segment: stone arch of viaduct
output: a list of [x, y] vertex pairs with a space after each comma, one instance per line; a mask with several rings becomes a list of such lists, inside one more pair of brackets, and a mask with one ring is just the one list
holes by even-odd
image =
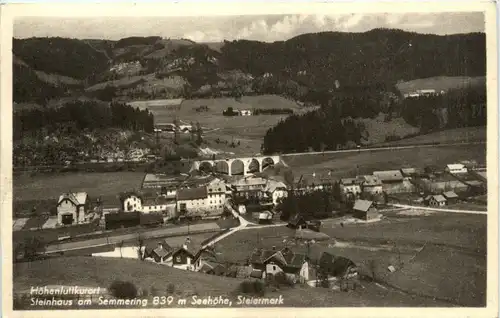
[[194, 161], [192, 169], [208, 172], [212, 172], [229, 175], [229, 176], [236, 175], [241, 175], [245, 176], [253, 173], [262, 172], [267, 167], [278, 163], [281, 161], [280, 156], [260, 156], [256, 157], [235, 158], [212, 160], [204, 160]]

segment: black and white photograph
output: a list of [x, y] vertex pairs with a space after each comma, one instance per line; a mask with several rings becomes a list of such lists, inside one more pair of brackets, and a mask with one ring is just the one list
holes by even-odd
[[[11, 34], [2, 36], [2, 230], [3, 254], [8, 267], [2, 277], [9, 280], [7, 308], [18, 316], [89, 310], [86, 315], [101, 315], [95, 310], [111, 310], [107, 316], [142, 310], [147, 315], [169, 314], [169, 310], [211, 308], [223, 309], [274, 308], [285, 310], [283, 315], [308, 315], [299, 308], [386, 308], [392, 316], [400, 308], [441, 308], [470, 309], [469, 316], [494, 317], [498, 304], [498, 220], [497, 51], [494, 5], [478, 2], [475, 6], [415, 4], [362, 4], [339, 7], [333, 4], [273, 6], [242, 4], [240, 8], [226, 4], [172, 5], [163, 10], [159, 4], [118, 6], [85, 5], [86, 13], [77, 8], [37, 5], [47, 11], [39, 15], [27, 4], [24, 11], [8, 5], [2, 9], [3, 18], [9, 13]], [[366, 317], [370, 313], [352, 311], [351, 317]]]

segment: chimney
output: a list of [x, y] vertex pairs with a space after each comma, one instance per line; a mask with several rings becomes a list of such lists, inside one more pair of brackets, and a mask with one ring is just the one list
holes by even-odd
[[272, 250], [275, 251], [276, 251], [276, 246], [272, 246]]
[[183, 249], [187, 250], [188, 249], [186, 244], [183, 244], [182, 247]]
[[157, 247], [163, 248], [163, 244], [160, 242], [159, 241], [157, 245], [159, 246]]

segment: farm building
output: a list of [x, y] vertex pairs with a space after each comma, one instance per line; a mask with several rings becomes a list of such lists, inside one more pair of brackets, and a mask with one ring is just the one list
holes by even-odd
[[105, 215], [105, 229], [108, 230], [137, 226], [140, 225], [140, 212], [131, 212], [127, 213], [109, 213]]
[[445, 169], [445, 171], [452, 174], [456, 174], [467, 173], [468, 170], [467, 169], [464, 164], [448, 164]]
[[446, 204], [446, 198], [442, 195], [434, 195], [430, 197], [428, 201], [430, 207], [431, 206], [436, 207], [445, 206]]
[[382, 190], [388, 194], [397, 193], [405, 193], [412, 192], [416, 189], [411, 182], [407, 179], [403, 177], [402, 173], [398, 170], [392, 170], [388, 171], [376, 171], [372, 174], [381, 181], [382, 185]]
[[444, 192], [443, 195], [445, 198], [448, 204], [453, 204], [458, 202], [459, 198], [457, 194], [455, 192], [451, 191], [446, 191], [448, 192]]
[[304, 218], [304, 217], [299, 214], [301, 213], [297, 213], [289, 219], [288, 223], [288, 227], [295, 229], [304, 229], [307, 227], [307, 223]]
[[151, 243], [146, 245], [145, 250], [144, 248], [143, 258], [152, 258], [155, 262], [160, 263], [162, 263], [166, 261], [167, 257], [172, 249], [166, 242], [159, 242], [156, 244], [152, 242]]
[[409, 179], [420, 176], [423, 172], [419, 169], [415, 168], [402, 168], [400, 171], [404, 178]]
[[418, 187], [421, 191], [432, 193], [441, 193], [445, 191], [449, 191], [460, 192], [467, 191], [468, 187], [465, 183], [457, 179], [455, 175], [449, 174], [443, 174], [430, 178], [424, 178], [413, 181]]
[[254, 251], [250, 258], [250, 262], [252, 269], [257, 273], [261, 273], [255, 278], [265, 278], [270, 275], [276, 275], [279, 273], [283, 273], [290, 279], [296, 282], [298, 281], [303, 282], [309, 280], [309, 265], [305, 255], [301, 254], [295, 253], [289, 248], [285, 248], [280, 251], [273, 248], [273, 250], [268, 250], [258, 249]]
[[90, 200], [88, 194], [85, 192], [79, 192], [75, 193], [65, 193], [61, 195], [58, 200], [57, 206], [58, 224], [65, 225], [70, 225], [79, 223], [83, 223], [86, 221], [86, 217], [90, 210]]
[[137, 193], [133, 192], [129, 192], [121, 195], [120, 198], [122, 205], [121, 207], [124, 212], [139, 212], [146, 213], [165, 212], [175, 207], [175, 199], [168, 199], [162, 196], [145, 198], [141, 195]]
[[373, 202], [374, 201], [362, 200], [356, 200], [354, 205], [353, 208], [353, 216], [355, 217], [366, 221], [374, 219], [378, 217], [378, 214]]
[[362, 181], [362, 192], [370, 194], [378, 194], [382, 193], [383, 190], [381, 181], [375, 176], [367, 175], [361, 177]]
[[212, 250], [208, 249], [200, 249], [196, 254], [194, 258], [194, 266], [195, 266], [194, 270], [197, 271], [202, 271], [203, 266], [204, 267], [208, 267], [210, 268], [205, 268], [204, 272], [209, 273], [214, 271], [212, 270], [216, 267], [217, 257], [217, 256]]

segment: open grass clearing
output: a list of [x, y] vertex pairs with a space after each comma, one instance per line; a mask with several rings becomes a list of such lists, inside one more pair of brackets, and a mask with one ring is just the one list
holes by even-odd
[[436, 165], [444, 168], [447, 164], [457, 162], [464, 160], [475, 160], [479, 163], [486, 163], [486, 145], [454, 145], [452, 146], [428, 147], [420, 147], [408, 149], [388, 149], [373, 151], [338, 153], [316, 154], [314, 155], [282, 156], [283, 161], [292, 168], [297, 179], [303, 174], [305, 179], [311, 178], [312, 173], [316, 173], [316, 177], [327, 177], [330, 170], [332, 178], [354, 177], [359, 174], [370, 174], [374, 171], [381, 170], [389, 170], [400, 169], [406, 167], [412, 167], [423, 168], [429, 165]]
[[423, 78], [417, 79], [396, 84], [397, 89], [403, 94], [414, 92], [417, 90], [430, 89], [430, 88], [435, 89], [436, 92], [440, 92], [442, 90], [446, 91], [452, 89], [461, 89], [469, 87], [478, 87], [486, 85], [486, 78], [483, 76], [472, 77], [466, 76], [435, 76], [437, 77]]
[[448, 143], [471, 142], [479, 142], [486, 141], [486, 127], [465, 127], [463, 128], [449, 129], [413, 137], [396, 141], [388, 142], [382, 142], [377, 144], [377, 146], [391, 146], [419, 144], [434, 143]]
[[13, 182], [13, 201], [24, 200], [37, 200], [58, 199], [59, 195], [65, 192], [74, 192], [83, 191], [88, 193], [90, 197], [94, 199], [99, 196], [108, 197], [116, 197], [120, 192], [135, 189], [140, 189], [142, 181], [145, 173], [135, 172], [83, 173], [37, 174], [33, 176], [27, 174], [15, 176]]

